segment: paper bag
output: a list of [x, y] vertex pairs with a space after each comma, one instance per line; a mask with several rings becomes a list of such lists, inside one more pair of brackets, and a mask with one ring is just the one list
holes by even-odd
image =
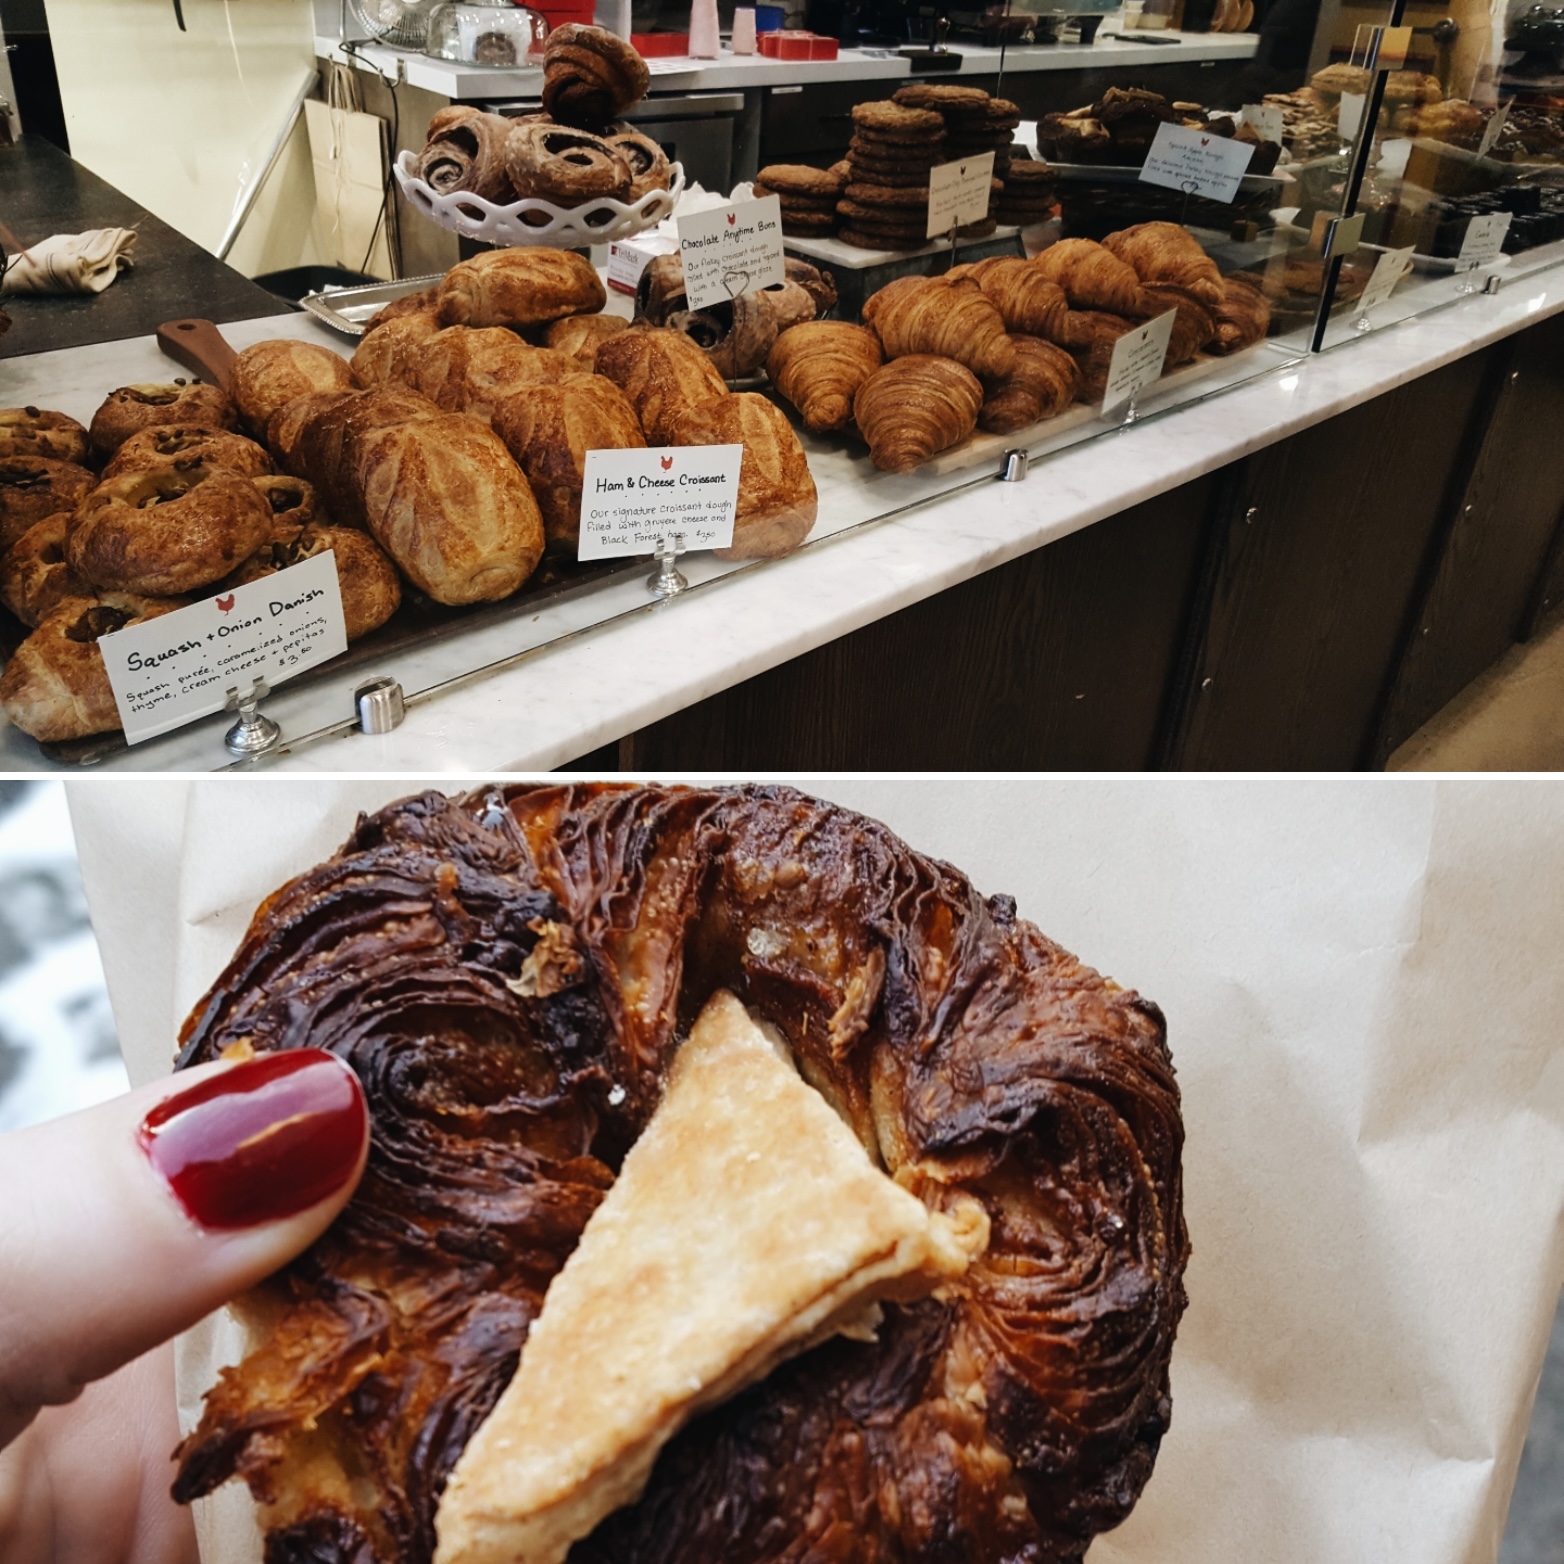
[[[1173, 1422], [1148, 1488], [1127, 1524], [1093, 1544], [1091, 1564], [1493, 1564], [1564, 1265], [1564, 792], [1557, 784], [1386, 782], [877, 782], [822, 779], [808, 790], [881, 818], [915, 847], [961, 866], [983, 892], [1015, 894], [1021, 914], [1090, 963], [1163, 1006], [1184, 1097], [1190, 1305], [1172, 1358]], [[167, 1068], [177, 1023], [226, 962], [258, 899], [338, 845], [359, 811], [420, 789], [410, 782], [241, 781], [71, 786], [86, 885], [132, 1078]], [[206, 1564], [246, 1558], [243, 1523], [226, 1520], [203, 1530]], [[186, 1401], [212, 1370], [197, 1342], [181, 1354]]]
[[393, 278], [396, 205], [387, 188], [389, 169], [384, 122], [376, 116], [310, 99], [304, 105], [313, 168], [316, 200], [312, 229], [317, 251], [327, 263], [384, 279]]

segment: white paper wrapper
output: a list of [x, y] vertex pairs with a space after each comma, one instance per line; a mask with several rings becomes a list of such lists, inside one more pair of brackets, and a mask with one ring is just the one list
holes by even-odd
[[[1564, 787], [1549, 783], [872, 782], [826, 779], [803, 786], [882, 819], [917, 848], [961, 866], [983, 891], [1015, 894], [1021, 913], [1090, 963], [1163, 1006], [1184, 1096], [1190, 1301], [1173, 1359], [1174, 1422], [1151, 1482], [1129, 1522], [1093, 1545], [1091, 1564], [1335, 1563], [1491, 1564], [1495, 1557], [1564, 1263]], [[178, 1023], [225, 963], [260, 898], [340, 845], [357, 813], [419, 789], [414, 783], [240, 781], [73, 786], [71, 799], [92, 910], [129, 1068], [138, 1082], [168, 1068]], [[202, 1527], [205, 1564], [248, 1561], [247, 1503], [240, 1502]], [[181, 1393], [208, 1382], [212, 1359], [193, 1341], [181, 1356]]]

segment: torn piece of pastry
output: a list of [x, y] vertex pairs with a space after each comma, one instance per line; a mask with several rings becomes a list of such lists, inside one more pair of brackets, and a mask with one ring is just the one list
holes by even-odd
[[605, 1515], [638, 1497], [659, 1451], [693, 1416], [765, 1377], [777, 1364], [844, 1327], [861, 1328], [866, 1307], [878, 1299], [918, 1297], [961, 1275], [988, 1243], [988, 1219], [970, 1199], [949, 1215], [935, 1213], [874, 1166], [860, 1141], [728, 992], [711, 998], [678, 1056], [663, 1101], [548, 1291], [513, 1380], [458, 1460], [436, 1516], [437, 1564], [557, 1564]]

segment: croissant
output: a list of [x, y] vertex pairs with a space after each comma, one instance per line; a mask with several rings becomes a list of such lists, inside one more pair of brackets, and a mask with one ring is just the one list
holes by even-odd
[[595, 269], [585, 257], [568, 250], [539, 247], [492, 250], [456, 264], [437, 287], [438, 314], [441, 325], [498, 326], [542, 325], [566, 316], [602, 310], [608, 297]]
[[1214, 311], [1191, 291], [1165, 283], [1147, 283], [1143, 290], [1149, 312], [1154, 317], [1173, 307], [1177, 312], [1170, 338], [1165, 363], [1168, 368], [1187, 363], [1194, 359], [1197, 353], [1215, 338], [1217, 329]]
[[363, 336], [350, 362], [353, 379], [360, 388], [371, 389], [393, 383], [412, 384], [418, 358], [424, 345], [441, 330], [433, 311], [415, 311], [396, 316]]
[[[973, 433], [983, 398], [983, 388], [973, 372], [954, 360], [925, 353], [900, 357], [871, 374], [854, 396], [853, 417], [868, 446], [873, 464], [885, 471], [905, 473]], [[1015, 346], [1007, 340], [1013, 369]]]
[[1047, 279], [1062, 287], [1072, 309], [1096, 309], [1127, 316], [1143, 315], [1139, 276], [1129, 264], [1093, 241], [1085, 239], [1063, 239], [1044, 250], [1030, 263]]
[[1056, 283], [1043, 276], [1030, 260], [1014, 256], [998, 256], [975, 263], [970, 268], [971, 275], [999, 310], [1008, 332], [1051, 339], [1069, 304], [1064, 292]]
[[433, 316], [438, 308], [439, 283], [425, 289], [405, 295], [387, 304], [364, 324], [365, 336], [372, 334], [384, 325], [412, 314], [425, 314]]
[[526, 476], [541, 510], [548, 547], [573, 556], [578, 542], [586, 456], [590, 450], [644, 448], [646, 442], [633, 407], [614, 383], [595, 374], [579, 373], [517, 392], [500, 403], [494, 417], [494, 428]]
[[1004, 319], [982, 289], [973, 279], [902, 277], [868, 298], [862, 309], [862, 319], [878, 336], [888, 359], [915, 354], [952, 358], [975, 374], [998, 379], [1014, 368], [1014, 349], [1006, 333]]
[[1220, 304], [1222, 296], [1221, 276], [1216, 266], [1192, 234], [1179, 224], [1163, 221], [1141, 223], [1108, 235], [1103, 242], [1104, 248], [1131, 266], [1142, 283], [1169, 283], [1186, 290], [1213, 309]]
[[797, 408], [807, 428], [818, 433], [846, 428], [852, 420], [853, 400], [858, 389], [884, 362], [878, 338], [866, 327], [835, 321], [808, 321], [790, 328], [777, 337], [767, 361], [767, 372], [778, 392]]
[[991, 433], [1009, 433], [1057, 416], [1072, 404], [1081, 377], [1075, 361], [1066, 350], [1033, 336], [1016, 335], [1011, 338], [1016, 349], [1016, 369], [988, 392], [979, 413], [979, 426]]
[[286, 471], [311, 483], [336, 522], [361, 526], [366, 524], [362, 484], [355, 466], [362, 445], [376, 429], [420, 418], [433, 418], [441, 412], [433, 402], [407, 388], [393, 386], [370, 392], [344, 394], [326, 393], [317, 398], [304, 398], [275, 414], [268, 431], [274, 435], [274, 449]]
[[437, 192], [468, 191], [491, 202], [506, 203], [514, 199], [505, 161], [505, 143], [513, 122], [503, 115], [482, 112], [468, 105], [454, 104], [436, 113], [429, 123], [426, 144], [415, 165], [416, 175]]
[[628, 329], [630, 321], [615, 315], [599, 313], [566, 317], [551, 324], [544, 333], [544, 345], [549, 349], [564, 353], [574, 359], [579, 369], [588, 373], [594, 371], [597, 349], [601, 342]]
[[488, 420], [501, 400], [522, 385], [552, 382], [576, 371], [576, 363], [566, 355], [524, 343], [514, 332], [501, 328], [450, 327], [427, 340], [413, 358], [412, 387], [444, 410], [466, 412]]
[[1269, 330], [1271, 314], [1270, 306], [1262, 290], [1256, 285], [1230, 274], [1223, 279], [1223, 300], [1214, 313], [1216, 335], [1210, 346], [1211, 351], [1224, 355], [1243, 350], [1264, 339]]
[[598, 348], [595, 371], [617, 384], [636, 410], [649, 445], [669, 445], [671, 422], [682, 412], [702, 402], [730, 394], [723, 379], [705, 352], [683, 333], [667, 328], [638, 327], [607, 339]]
[[1067, 339], [1063, 344], [1075, 359], [1081, 374], [1078, 399], [1087, 403], [1100, 402], [1105, 392], [1113, 348], [1120, 337], [1138, 327], [1136, 321], [1100, 311], [1072, 311], [1068, 320]]
[[803, 448], [785, 414], [768, 399], [757, 393], [739, 393], [702, 403], [676, 416], [670, 430], [672, 445], [743, 445], [743, 453], [732, 545], [714, 551], [720, 558], [735, 559], [776, 556], [788, 552], [806, 538], [817, 516], [818, 494]]

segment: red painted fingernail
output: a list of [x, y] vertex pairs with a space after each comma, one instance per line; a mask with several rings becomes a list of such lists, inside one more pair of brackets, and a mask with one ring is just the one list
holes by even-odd
[[367, 1112], [361, 1088], [352, 1071], [332, 1054], [314, 1048], [263, 1054], [205, 1080], [157, 1105], [142, 1122], [137, 1139], [192, 1220], [209, 1229], [238, 1229], [285, 1218], [310, 1208], [340, 1188], [356, 1168], [366, 1131]]

